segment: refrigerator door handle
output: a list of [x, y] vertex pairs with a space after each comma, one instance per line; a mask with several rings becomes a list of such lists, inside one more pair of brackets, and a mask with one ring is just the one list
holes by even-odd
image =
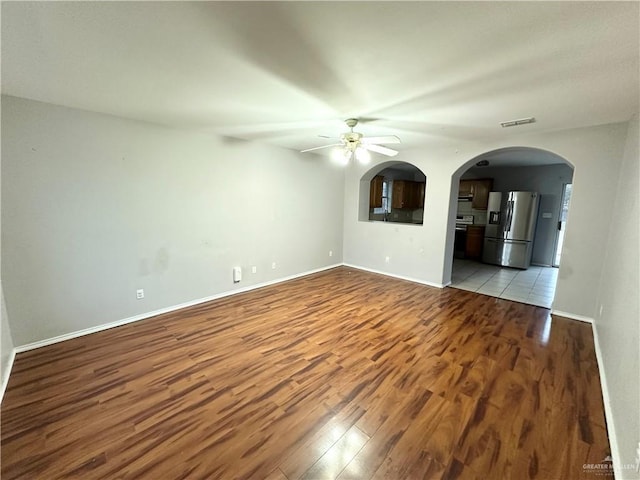
[[510, 201], [510, 213], [508, 229], [510, 232], [512, 228], [513, 217], [514, 211], [514, 201]]
[[514, 201], [510, 200], [507, 203], [507, 210], [506, 214], [507, 218], [505, 222], [504, 229], [505, 233], [511, 230], [512, 219], [513, 215], [513, 202]]

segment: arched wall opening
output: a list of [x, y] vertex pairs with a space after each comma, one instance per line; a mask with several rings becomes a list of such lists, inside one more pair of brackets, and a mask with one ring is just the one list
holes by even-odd
[[[570, 195], [573, 180], [574, 166], [565, 158], [551, 151], [533, 147], [516, 146], [491, 150], [475, 156], [459, 166], [451, 176], [451, 193], [447, 229], [446, 248], [443, 271], [445, 283], [451, 282], [454, 258], [464, 258], [464, 242], [459, 242], [465, 230], [459, 222], [472, 221], [475, 227], [467, 227], [476, 234], [485, 235], [484, 227], [490, 223], [487, 211], [487, 196], [483, 206], [477, 205], [474, 197], [473, 204], [477, 209], [471, 207], [471, 199], [466, 197], [470, 185], [489, 182], [491, 191], [501, 192], [504, 197], [509, 191], [529, 191], [538, 193], [539, 206], [536, 214], [535, 233], [532, 242], [531, 264], [538, 266], [557, 266], [555, 253], [560, 251], [564, 228], [559, 231], [557, 227], [559, 221], [566, 222], [567, 203], [563, 205], [567, 189]], [[474, 238], [474, 260], [491, 263], [490, 258], [483, 259], [486, 240]], [[476, 164], [487, 159], [490, 165], [482, 167]], [[498, 210], [503, 210], [506, 200], [505, 196]], [[459, 197], [461, 184], [463, 197]], [[504, 217], [505, 211], [498, 215]], [[498, 197], [492, 197], [494, 203]]]
[[358, 221], [373, 221], [390, 222], [419, 225], [423, 224], [425, 198], [426, 190], [426, 176], [423, 171], [412, 163], [400, 161], [388, 161], [376, 165], [363, 174], [360, 180], [359, 186]]

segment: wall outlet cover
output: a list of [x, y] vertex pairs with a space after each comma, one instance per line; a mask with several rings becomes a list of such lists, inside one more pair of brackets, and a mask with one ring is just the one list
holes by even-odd
[[233, 282], [236, 283], [240, 282], [242, 279], [242, 271], [241, 267], [237, 266], [239, 267], [233, 267]]

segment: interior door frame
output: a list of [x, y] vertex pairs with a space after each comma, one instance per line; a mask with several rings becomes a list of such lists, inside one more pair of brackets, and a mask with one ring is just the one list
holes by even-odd
[[[556, 268], [560, 266], [560, 262], [564, 240], [564, 233], [566, 229], [566, 217], [563, 221], [563, 208], [567, 191], [567, 187], [570, 186], [572, 192], [572, 182], [566, 182], [568, 183], [563, 183], [561, 199], [559, 207], [558, 220], [555, 232], [556, 232], [554, 250], [552, 261], [552, 266]], [[567, 207], [567, 213], [569, 209], [571, 200], [569, 197], [569, 204]]]

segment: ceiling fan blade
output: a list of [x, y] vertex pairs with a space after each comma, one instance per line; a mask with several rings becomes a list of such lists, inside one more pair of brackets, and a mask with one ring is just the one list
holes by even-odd
[[368, 150], [388, 156], [392, 157], [397, 155], [399, 152], [395, 150], [383, 146], [372, 144], [363, 144], [362, 147]]
[[303, 150], [300, 152], [303, 153], [321, 149], [337, 146], [341, 146], [344, 144], [340, 143], [335, 143], [337, 144], [333, 144], [316, 147]]
[[387, 136], [369, 137], [364, 137], [361, 139], [361, 143], [366, 144], [397, 144], [401, 143], [400, 138], [394, 135]]

